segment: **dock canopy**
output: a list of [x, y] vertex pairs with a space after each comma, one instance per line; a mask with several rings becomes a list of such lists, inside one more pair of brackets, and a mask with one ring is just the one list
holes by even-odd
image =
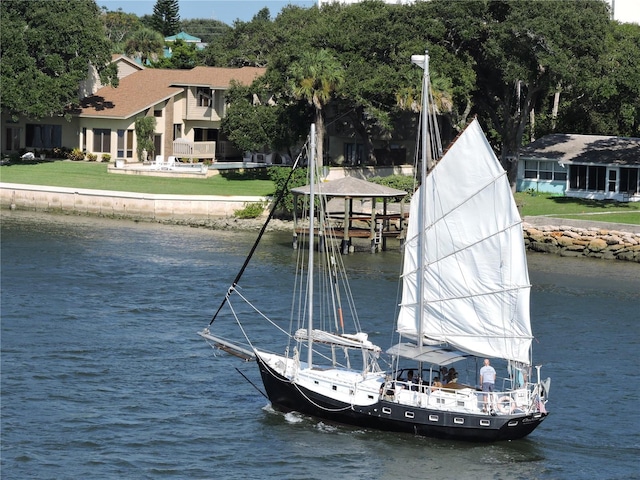
[[[315, 190], [316, 194], [324, 195], [330, 197], [361, 198], [370, 198], [374, 197], [383, 198], [398, 198], [406, 196], [407, 192], [366, 181], [358, 178], [348, 176], [343, 178], [326, 182], [322, 182], [315, 185]], [[300, 195], [310, 195], [310, 185], [290, 189], [292, 193]]]

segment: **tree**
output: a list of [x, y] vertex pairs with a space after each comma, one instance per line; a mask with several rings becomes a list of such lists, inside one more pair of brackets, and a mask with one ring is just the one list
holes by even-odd
[[233, 29], [230, 26], [221, 21], [211, 19], [201, 18], [199, 19], [185, 19], [180, 21], [181, 30], [199, 38], [205, 43], [210, 43]]
[[134, 14], [125, 13], [120, 9], [117, 11], [109, 11], [103, 6], [103, 12], [101, 16], [107, 38], [113, 43], [116, 49], [121, 45], [130, 34], [140, 28], [141, 24], [139, 18]]
[[190, 69], [199, 64], [197, 47], [192, 43], [188, 43], [181, 39], [178, 39], [173, 43], [166, 42], [171, 45], [171, 57], [162, 57], [151, 65], [155, 68], [180, 69]]
[[501, 143], [501, 160], [511, 183], [515, 187], [519, 149], [523, 142], [523, 136], [533, 110], [544, 99], [554, 95], [560, 84], [567, 88], [576, 84], [597, 67], [602, 54], [609, 22], [607, 5], [599, 0], [567, 0], [563, 2], [504, 0], [489, 2], [479, 11], [477, 2], [470, 0], [456, 2], [458, 7], [468, 8], [468, 18], [479, 17], [484, 23], [484, 27], [475, 29], [471, 36], [475, 41], [464, 44], [468, 54], [474, 59], [477, 78], [473, 109], [492, 130], [494, 143]]
[[103, 84], [117, 86], [118, 82], [116, 66], [110, 63], [110, 43], [106, 37], [100, 19], [100, 10], [92, 0], [55, 0], [51, 1], [13, 0], [0, 2], [0, 74], [2, 89], [2, 109], [15, 118], [21, 114], [34, 119], [65, 114], [79, 103], [80, 82], [88, 77], [90, 66], [95, 68]]
[[146, 150], [148, 155], [153, 159], [154, 145], [154, 138], [156, 122], [155, 117], [138, 117], [135, 121], [135, 130], [137, 141], [137, 151], [138, 159], [143, 159], [143, 150]]
[[325, 49], [303, 52], [299, 60], [290, 66], [289, 73], [291, 78], [290, 87], [295, 98], [306, 100], [314, 108], [317, 134], [317, 162], [320, 167], [323, 163], [324, 115], [323, 110], [334, 94], [344, 82], [344, 73], [341, 65], [335, 58], [332, 53]]
[[152, 19], [152, 26], [156, 31], [161, 33], [163, 37], [171, 36], [179, 33], [180, 23], [178, 0], [157, 0], [156, 4], [154, 5]]
[[138, 57], [143, 65], [147, 64], [149, 60], [155, 60], [163, 53], [164, 43], [163, 37], [157, 32], [146, 28], [143, 28], [133, 33], [127, 42], [125, 47], [125, 51], [127, 55]]

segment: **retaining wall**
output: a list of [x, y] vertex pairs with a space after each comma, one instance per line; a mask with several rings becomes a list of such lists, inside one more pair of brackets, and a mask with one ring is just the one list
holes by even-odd
[[62, 211], [74, 213], [138, 219], [167, 220], [205, 220], [234, 215], [235, 210], [241, 209], [248, 203], [267, 201], [265, 197], [245, 196], [194, 196], [155, 194], [141, 194], [137, 193], [55, 187], [0, 183], [0, 207], [5, 208], [51, 212]]
[[589, 257], [640, 262], [640, 234], [596, 227], [586, 228], [566, 225], [556, 226], [551, 225], [543, 226], [534, 226], [525, 222], [523, 226], [526, 247], [533, 251], [556, 254], [567, 257]]

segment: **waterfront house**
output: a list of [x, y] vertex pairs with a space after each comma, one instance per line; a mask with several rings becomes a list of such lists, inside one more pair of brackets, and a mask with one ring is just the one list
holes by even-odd
[[640, 201], [640, 138], [569, 134], [554, 134], [545, 136], [525, 147], [521, 150], [518, 166], [517, 191], [531, 191], [543, 193], [562, 194], [571, 197], [600, 200], [633, 201]]
[[97, 155], [99, 160], [106, 153], [113, 159], [120, 158], [130, 161], [138, 161], [135, 122], [138, 117], [151, 116], [156, 118], [153, 154], [166, 157], [174, 155], [174, 146], [183, 150], [186, 143], [193, 158], [225, 159], [231, 156], [242, 157], [220, 133], [221, 122], [226, 110], [224, 95], [234, 81], [246, 86], [265, 73], [265, 68], [248, 67], [238, 68], [197, 67], [189, 70], [177, 70], [144, 68], [126, 57], [120, 55], [112, 58], [118, 65], [120, 81], [119, 87], [101, 86], [92, 74], [79, 88], [83, 97], [78, 108], [70, 113], [70, 120], [60, 116], [35, 120], [22, 117], [14, 120], [7, 115], [2, 114], [2, 153], [11, 153], [26, 149], [40, 155], [47, 155], [57, 147], [79, 148], [85, 152]]

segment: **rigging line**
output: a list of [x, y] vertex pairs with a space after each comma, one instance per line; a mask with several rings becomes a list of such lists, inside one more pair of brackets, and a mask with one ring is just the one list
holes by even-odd
[[302, 151], [294, 163], [285, 183], [284, 186], [273, 204], [268, 216], [261, 229], [253, 245], [240, 270], [233, 281], [222, 301], [212, 318], [209, 324], [209, 327], [214, 322], [221, 310], [228, 300], [230, 294], [239, 282], [255, 251], [270, 221], [274, 215], [277, 207], [287, 192], [287, 186], [297, 167], [302, 154]]
[[351, 409], [353, 405], [353, 403], [349, 406], [343, 408], [339, 408], [333, 409], [325, 407], [315, 402], [310, 398], [303, 392], [298, 384], [294, 382], [290, 383], [297, 389], [300, 394], [312, 404], [316, 407], [322, 410], [329, 412], [336, 412], [345, 411]]
[[269, 400], [268, 396], [253, 382], [241, 371], [236, 367], [235, 366], [235, 370], [248, 382], [263, 396]]
[[235, 290], [237, 295], [249, 306], [259, 315], [272, 325], [282, 333], [290, 336], [290, 333], [286, 331], [281, 327], [274, 322], [267, 316], [262, 312], [237, 290]]

